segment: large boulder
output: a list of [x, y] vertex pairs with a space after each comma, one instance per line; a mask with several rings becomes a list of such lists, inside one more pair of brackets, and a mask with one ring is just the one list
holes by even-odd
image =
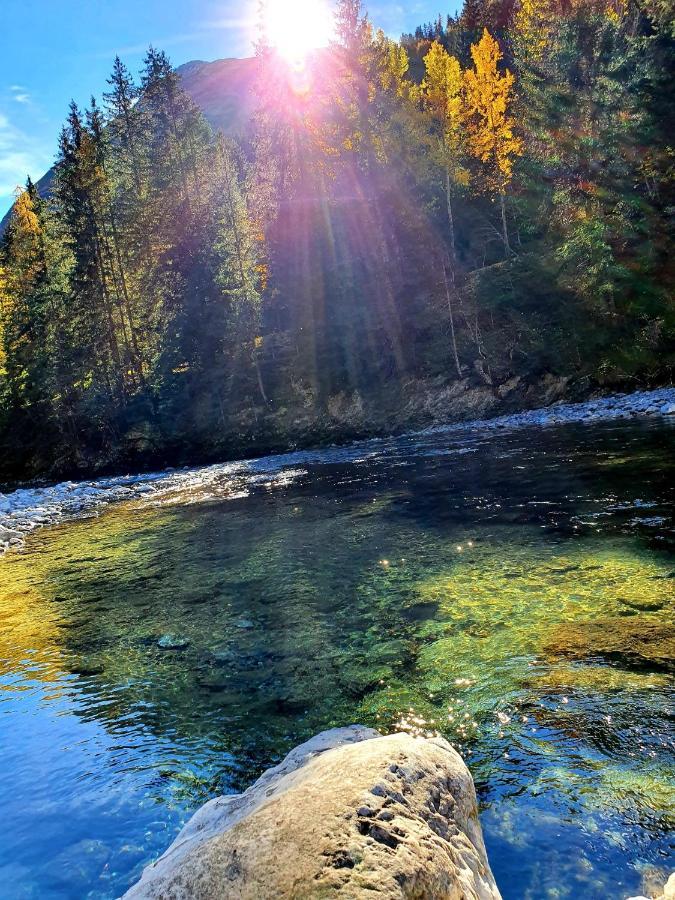
[[125, 895], [128, 900], [146, 898], [169, 900], [202, 900], [330, 897], [351, 898], [443, 898], [447, 900], [498, 900], [500, 896], [488, 863], [477, 814], [476, 798], [472, 778], [461, 758], [443, 738], [419, 739], [406, 734], [383, 736], [369, 728], [352, 726], [322, 733], [292, 751], [279, 765], [269, 770], [243, 794], [216, 798], [199, 810], [160, 859], [146, 869], [139, 883]]
[[[653, 899], [655, 900], [675, 900], [675, 873], [672, 873], [669, 878], [663, 889], [663, 892]], [[628, 900], [648, 900], [650, 899], [643, 896], [628, 898]]]

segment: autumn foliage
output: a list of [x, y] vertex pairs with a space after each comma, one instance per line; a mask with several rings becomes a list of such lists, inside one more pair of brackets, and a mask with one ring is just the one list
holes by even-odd
[[101, 102], [68, 111], [48, 192], [29, 184], [19, 192], [0, 246], [0, 462], [9, 476], [214, 458], [360, 433], [356, 425], [343, 426], [335, 409], [405, 409], [410, 385], [449, 384], [460, 394], [478, 386], [500, 398], [507, 385], [519, 384], [525, 399], [530, 385], [555, 375], [587, 389], [668, 380], [675, 362], [672, 231], [675, 35], [667, 2], [651, 0], [467, 0], [458, 17], [437, 18], [396, 42], [374, 28], [358, 0], [338, 0], [335, 43], [298, 69], [284, 63], [262, 28], [255, 59], [243, 62], [253, 92], [252, 114], [240, 132], [214, 133], [163, 52], [150, 48], [137, 79], [116, 59]]

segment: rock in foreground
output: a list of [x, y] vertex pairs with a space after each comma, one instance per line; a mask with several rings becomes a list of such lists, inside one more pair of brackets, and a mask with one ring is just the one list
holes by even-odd
[[500, 896], [489, 867], [478, 820], [475, 792], [471, 775], [459, 755], [442, 739], [419, 739], [403, 733], [384, 737], [371, 729], [353, 726], [324, 732], [292, 751], [281, 764], [267, 771], [244, 794], [212, 800], [199, 810], [160, 860], [146, 869], [140, 882], [125, 895], [128, 899], [157, 898], [164, 900], [221, 900], [225, 898], [312, 898], [336, 896], [343, 898], [443, 898], [447, 900], [498, 900]]

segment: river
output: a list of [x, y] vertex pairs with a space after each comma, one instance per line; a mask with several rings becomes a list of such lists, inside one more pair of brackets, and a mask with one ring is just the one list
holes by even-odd
[[[110, 479], [25, 497], [13, 520], [25, 537], [0, 559], [0, 898], [116, 898], [169, 843], [192, 811], [215, 794], [239, 790], [294, 745], [322, 728], [358, 722], [382, 729], [443, 734], [462, 752], [476, 780], [488, 855], [505, 900], [621, 900], [645, 890], [673, 867], [674, 788], [671, 659], [675, 585], [675, 422], [668, 418], [446, 430], [319, 451], [138, 479]], [[629, 652], [646, 622], [661, 628], [659, 651]], [[581, 644], [589, 621], [601, 628], [597, 651]], [[67, 516], [53, 518], [54, 505], [75, 497]], [[29, 530], [26, 509], [45, 527]]]

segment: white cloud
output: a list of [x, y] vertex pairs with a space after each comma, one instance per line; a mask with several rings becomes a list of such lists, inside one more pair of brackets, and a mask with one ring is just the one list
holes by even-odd
[[21, 104], [31, 104], [31, 96], [27, 89], [20, 85], [11, 85], [10, 89], [12, 100]]
[[109, 59], [112, 61], [116, 55], [122, 58], [139, 54], [144, 54], [150, 46], [162, 50], [187, 43], [201, 36], [201, 32], [193, 32], [161, 38], [149, 39], [141, 43], [129, 45], [103, 51], [92, 53], [89, 58], [100, 59]]
[[6, 209], [11, 205], [16, 187], [24, 184], [29, 174], [36, 180], [44, 174], [51, 162], [49, 154], [12, 123], [6, 115], [0, 112], [0, 218]]
[[222, 17], [207, 21], [203, 23], [205, 29], [231, 30], [234, 31], [247, 29], [253, 25], [256, 20], [252, 15], [247, 18], [241, 17], [240, 18]]

